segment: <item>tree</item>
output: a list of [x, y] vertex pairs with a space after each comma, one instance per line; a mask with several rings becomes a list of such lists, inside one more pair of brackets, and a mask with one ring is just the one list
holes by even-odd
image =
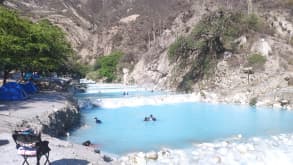
[[26, 65], [30, 66], [29, 70], [35, 69], [39, 69], [47, 71], [54, 70], [59, 70], [63, 67], [66, 62], [68, 57], [73, 53], [71, 46], [65, 38], [65, 33], [62, 32], [60, 28], [51, 24], [48, 20], [43, 20], [32, 25], [28, 42], [26, 46], [26, 50], [30, 58], [27, 59], [30, 60], [26, 62]]
[[[100, 57], [97, 59], [94, 68], [95, 72], [98, 74], [98, 78], [105, 78], [106, 82], [112, 82], [116, 79], [117, 71], [117, 66], [119, 63], [121, 59], [124, 54], [122, 52], [118, 51], [115, 51], [110, 54], [106, 56]], [[92, 72], [91, 74], [93, 74]]]
[[21, 59], [20, 61], [17, 57], [21, 57], [25, 51], [24, 48], [25, 40], [29, 27], [28, 28], [29, 22], [23, 19], [20, 19], [16, 14], [16, 13], [3, 8], [4, 7], [0, 7], [0, 62], [1, 66], [0, 69], [4, 71], [4, 79], [3, 83], [5, 84], [9, 71], [16, 68], [20, 66]]
[[73, 52], [72, 48], [68, 42], [65, 37], [65, 33], [61, 29], [56, 26], [52, 25], [48, 20], [43, 20], [36, 23], [33, 23], [27, 19], [21, 18], [14, 12], [10, 10], [0, 7], [0, 71], [4, 71], [3, 83], [5, 84], [9, 71], [16, 69], [23, 71], [53, 71], [60, 70], [64, 65], [67, 60], [66, 60]]

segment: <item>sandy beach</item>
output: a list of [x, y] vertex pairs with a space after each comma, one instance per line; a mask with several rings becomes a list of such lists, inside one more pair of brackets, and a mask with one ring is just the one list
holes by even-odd
[[[23, 160], [21, 156], [16, 153], [15, 143], [12, 138], [11, 133], [16, 127], [18, 125], [24, 121], [32, 121], [36, 118], [41, 120], [49, 117], [49, 114], [58, 111], [64, 107], [68, 105], [67, 98], [68, 94], [64, 93], [54, 92], [40, 92], [33, 95], [28, 99], [24, 101], [4, 102], [0, 102], [0, 125], [1, 123], [0, 132], [0, 156], [1, 154], [0, 164], [11, 165], [21, 164]], [[99, 165], [108, 164], [115, 164], [113, 163], [106, 163], [103, 159], [103, 153], [99, 154], [94, 152], [94, 148], [82, 146], [83, 145], [69, 143], [69, 142], [58, 139], [42, 133], [42, 140], [49, 140], [49, 147], [51, 148], [50, 157], [50, 161], [52, 165], [85, 165], [90, 164], [94, 165], [99, 164]], [[29, 158], [29, 164], [36, 164], [36, 159], [36, 157]], [[45, 161], [45, 158], [41, 158], [41, 163]]]

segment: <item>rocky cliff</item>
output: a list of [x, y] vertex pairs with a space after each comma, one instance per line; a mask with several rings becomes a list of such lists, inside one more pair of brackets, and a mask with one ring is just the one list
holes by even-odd
[[[77, 53], [80, 57], [80, 62], [92, 64], [97, 57], [108, 54], [114, 50], [120, 50], [125, 53], [124, 60], [127, 64], [123, 66], [131, 72], [122, 80], [126, 82], [140, 84], [146, 87], [177, 90], [181, 83], [186, 84], [186, 77], [192, 69], [191, 63], [187, 63], [183, 66], [178, 66], [179, 61], [171, 62], [168, 53], [169, 47], [180, 36], [187, 36], [191, 34], [193, 28], [202, 18], [220, 9], [238, 11], [246, 13], [254, 13], [265, 22], [268, 31], [247, 31], [234, 41], [239, 48], [235, 51], [224, 49], [217, 61], [212, 76], [203, 76], [200, 80], [196, 75], [188, 84], [193, 91], [198, 91], [206, 98], [212, 100], [243, 103], [248, 103], [257, 98], [257, 104], [279, 105], [286, 101], [293, 102], [292, 98], [293, 44], [292, 38], [293, 34], [293, 4], [291, 0], [239, 0], [153, 0], [34, 0], [5, 0], [4, 5], [16, 9], [35, 20], [46, 18], [63, 28]], [[250, 54], [261, 54], [266, 59], [262, 68], [252, 71], [247, 65]], [[193, 55], [187, 61], [194, 61], [197, 56]]]
[[15, 129], [17, 130], [21, 128], [32, 128], [36, 130], [40, 131], [53, 137], [62, 137], [66, 136], [69, 131], [75, 127], [78, 127], [80, 123], [80, 113], [78, 105], [77, 106], [76, 101], [72, 100], [71, 95], [70, 98], [66, 98], [69, 100], [67, 100], [65, 105], [59, 109], [55, 108], [53, 110], [49, 110], [44, 113], [40, 115], [31, 116], [31, 117], [32, 118], [23, 120], [17, 124], [16, 125]]

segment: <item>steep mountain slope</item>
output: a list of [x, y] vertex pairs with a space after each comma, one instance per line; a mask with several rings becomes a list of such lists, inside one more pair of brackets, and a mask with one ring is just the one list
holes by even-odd
[[[175, 19], [175, 25], [171, 26], [170, 31], [166, 31], [159, 40], [157, 46], [152, 48], [145, 54], [143, 59], [137, 64], [132, 75], [136, 81], [147, 83], [151, 86], [165, 87], [175, 89], [182, 83], [188, 82], [193, 91], [198, 91], [204, 99], [214, 102], [222, 102], [249, 103], [253, 104], [279, 106], [288, 102], [292, 104], [293, 99], [292, 76], [293, 71], [292, 58], [293, 53], [292, 44], [292, 22], [292, 6], [283, 6], [284, 1], [273, 1], [264, 3], [260, 1], [254, 4], [254, 11], [264, 20], [271, 32], [250, 32], [245, 34], [237, 40], [241, 42], [237, 45], [245, 48], [232, 52], [228, 50], [222, 53], [223, 57], [218, 60], [217, 65], [214, 69], [215, 74], [203, 78], [199, 80], [194, 76], [190, 82], [184, 78], [191, 71], [192, 63], [178, 67], [178, 61], [175, 63], [170, 62], [168, 56], [168, 48], [172, 42], [176, 40], [176, 35], [170, 35], [171, 32], [178, 32], [182, 35], [188, 36], [191, 28], [196, 24], [203, 13], [209, 13], [220, 6], [211, 3], [205, 8], [195, 3], [191, 8], [196, 14], [186, 21], [181, 18], [183, 14]], [[247, 64], [249, 56], [249, 55], [259, 52], [267, 58], [263, 69], [254, 71], [253, 74], [247, 74]], [[229, 8], [234, 8], [238, 7], [241, 10], [247, 11], [246, 5], [232, 6]], [[189, 61], [194, 61], [195, 56], [190, 56]], [[152, 54], [160, 54], [157, 58]], [[196, 13], [201, 11], [201, 14]]]
[[[122, 66], [130, 72], [123, 79], [125, 83], [134, 83], [153, 88], [179, 90], [186, 88], [199, 92], [205, 100], [244, 103], [253, 103], [278, 106], [287, 100], [293, 104], [293, 47], [293, 4], [291, 0], [204, 0], [57, 0], [5, 0], [5, 5], [18, 10], [35, 20], [46, 18], [63, 28], [68, 33], [68, 38], [72, 43], [82, 62], [87, 63], [93, 63], [96, 57], [108, 54], [114, 50], [121, 50], [126, 54], [123, 60], [127, 65]], [[170, 45], [176, 41], [180, 36], [190, 36], [193, 28], [200, 20], [218, 9], [221, 9], [254, 13], [262, 19], [266, 25], [262, 31], [249, 30], [241, 35], [235, 42], [237, 49], [232, 51], [226, 48], [220, 53], [210, 76], [206, 75], [200, 77], [196, 76], [198, 71], [193, 67], [192, 62], [196, 60], [198, 54], [192, 54], [188, 57], [186, 65], [179, 65], [183, 59], [173, 62], [171, 61], [168, 52]], [[266, 58], [262, 68], [252, 71], [248, 64], [250, 56], [254, 54], [260, 54]]]
[[3, 2], [8, 6], [20, 10], [24, 14], [38, 20], [39, 19], [47, 18], [64, 29], [69, 34], [69, 38], [78, 54], [82, 57], [82, 61], [88, 63], [92, 63], [96, 57], [104, 54], [108, 54], [115, 49], [121, 50], [124, 52], [135, 62], [139, 61], [139, 56], [148, 49], [148, 42], [154, 39], [153, 35], [169, 25], [179, 12], [188, 8], [187, 2], [180, 0], [162, 0], [158, 1], [154, 0], [57, 0], [26, 0], [22, 1], [14, 0], [10, 0]]

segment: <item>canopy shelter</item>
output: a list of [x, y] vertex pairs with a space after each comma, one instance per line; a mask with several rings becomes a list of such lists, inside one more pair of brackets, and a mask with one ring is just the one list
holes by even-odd
[[12, 101], [23, 100], [27, 98], [28, 96], [27, 92], [23, 89], [21, 85], [15, 82], [9, 82], [0, 87], [0, 100], [5, 101]]
[[29, 94], [33, 94], [37, 92], [37, 89], [35, 85], [31, 82], [28, 82], [24, 84], [20, 84], [24, 91]]

